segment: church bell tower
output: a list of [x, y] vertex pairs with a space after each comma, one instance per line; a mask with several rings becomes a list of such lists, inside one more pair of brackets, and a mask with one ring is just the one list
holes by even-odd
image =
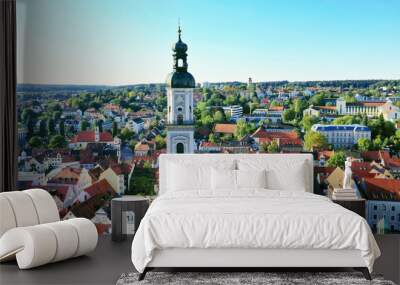
[[188, 67], [187, 58], [187, 45], [181, 41], [181, 29], [179, 26], [178, 31], [178, 40], [173, 46], [173, 72], [169, 74], [166, 81], [167, 101], [167, 153], [194, 153], [194, 142], [193, 91], [195, 87], [195, 78], [187, 71]]

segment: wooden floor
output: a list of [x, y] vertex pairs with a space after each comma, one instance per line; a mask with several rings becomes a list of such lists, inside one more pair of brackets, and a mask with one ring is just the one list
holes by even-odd
[[[133, 272], [134, 268], [131, 262], [130, 255], [131, 239], [120, 243], [112, 242], [109, 236], [104, 236], [99, 239], [99, 243], [97, 249], [92, 253], [87, 256], [80, 257], [28, 270], [19, 270], [15, 262], [0, 264], [0, 285], [26, 284], [115, 284], [122, 273], [129, 272]], [[377, 273], [383, 274], [385, 278], [393, 281], [397, 284], [400, 284], [400, 235], [388, 235], [384, 236], [376, 236], [376, 239], [382, 252], [382, 257], [376, 261], [374, 271]]]

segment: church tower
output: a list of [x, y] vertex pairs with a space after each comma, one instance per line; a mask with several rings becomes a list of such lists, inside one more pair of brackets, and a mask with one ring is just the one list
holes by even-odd
[[193, 91], [195, 87], [195, 78], [187, 71], [188, 67], [187, 58], [187, 45], [181, 41], [181, 29], [179, 26], [178, 33], [178, 40], [173, 47], [173, 72], [169, 74], [166, 81], [167, 101], [167, 153], [194, 153], [194, 133], [193, 100]]

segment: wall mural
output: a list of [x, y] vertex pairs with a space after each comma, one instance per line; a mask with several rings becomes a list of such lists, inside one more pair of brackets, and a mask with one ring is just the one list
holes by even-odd
[[[155, 47], [147, 35], [137, 39], [133, 45], [127, 44], [130, 26], [118, 20], [111, 25], [118, 30], [109, 30], [101, 23], [96, 27], [99, 11], [89, 9], [77, 11], [70, 4], [86, 6], [85, 0], [69, 1], [17, 1], [18, 27], [18, 135], [20, 151], [18, 158], [18, 189], [41, 188], [51, 193], [57, 204], [61, 218], [84, 217], [92, 220], [100, 233], [111, 233], [110, 199], [123, 195], [141, 195], [154, 197], [158, 190], [158, 156], [165, 152], [177, 153], [276, 153], [314, 152], [314, 193], [351, 201], [357, 200], [360, 214], [364, 214], [374, 232], [395, 233], [400, 231], [400, 121], [400, 80], [319, 81], [292, 82], [284, 81], [254, 83], [250, 78], [244, 82], [196, 83], [195, 78], [188, 70], [190, 50], [183, 40], [185, 36], [180, 26], [177, 35], [173, 34], [176, 25], [157, 29], [171, 29], [170, 37], [160, 40], [164, 45]], [[164, 83], [130, 84], [139, 81], [134, 74], [160, 69], [167, 70]], [[146, 52], [137, 47], [138, 41], [149, 48], [147, 57], [164, 57], [159, 63], [144, 64], [139, 57]], [[64, 17], [59, 10], [41, 10], [41, 4], [55, 9], [54, 2], [63, 6], [71, 17]], [[128, 53], [137, 66], [127, 66], [124, 56]], [[121, 1], [121, 7], [111, 8], [122, 13], [130, 1]], [[161, 82], [160, 77], [154, 77], [152, 82]], [[172, 53], [167, 45], [174, 42]], [[114, 70], [104, 70], [111, 66], [119, 68]], [[82, 22], [83, 15], [89, 22]], [[127, 74], [133, 72], [128, 81]], [[57, 30], [63, 26], [63, 32]]]

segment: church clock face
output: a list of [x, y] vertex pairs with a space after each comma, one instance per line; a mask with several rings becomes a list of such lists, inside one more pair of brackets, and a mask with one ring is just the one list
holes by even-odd
[[185, 100], [184, 95], [177, 95], [176, 100], [176, 105], [179, 106], [184, 106], [184, 104]]

